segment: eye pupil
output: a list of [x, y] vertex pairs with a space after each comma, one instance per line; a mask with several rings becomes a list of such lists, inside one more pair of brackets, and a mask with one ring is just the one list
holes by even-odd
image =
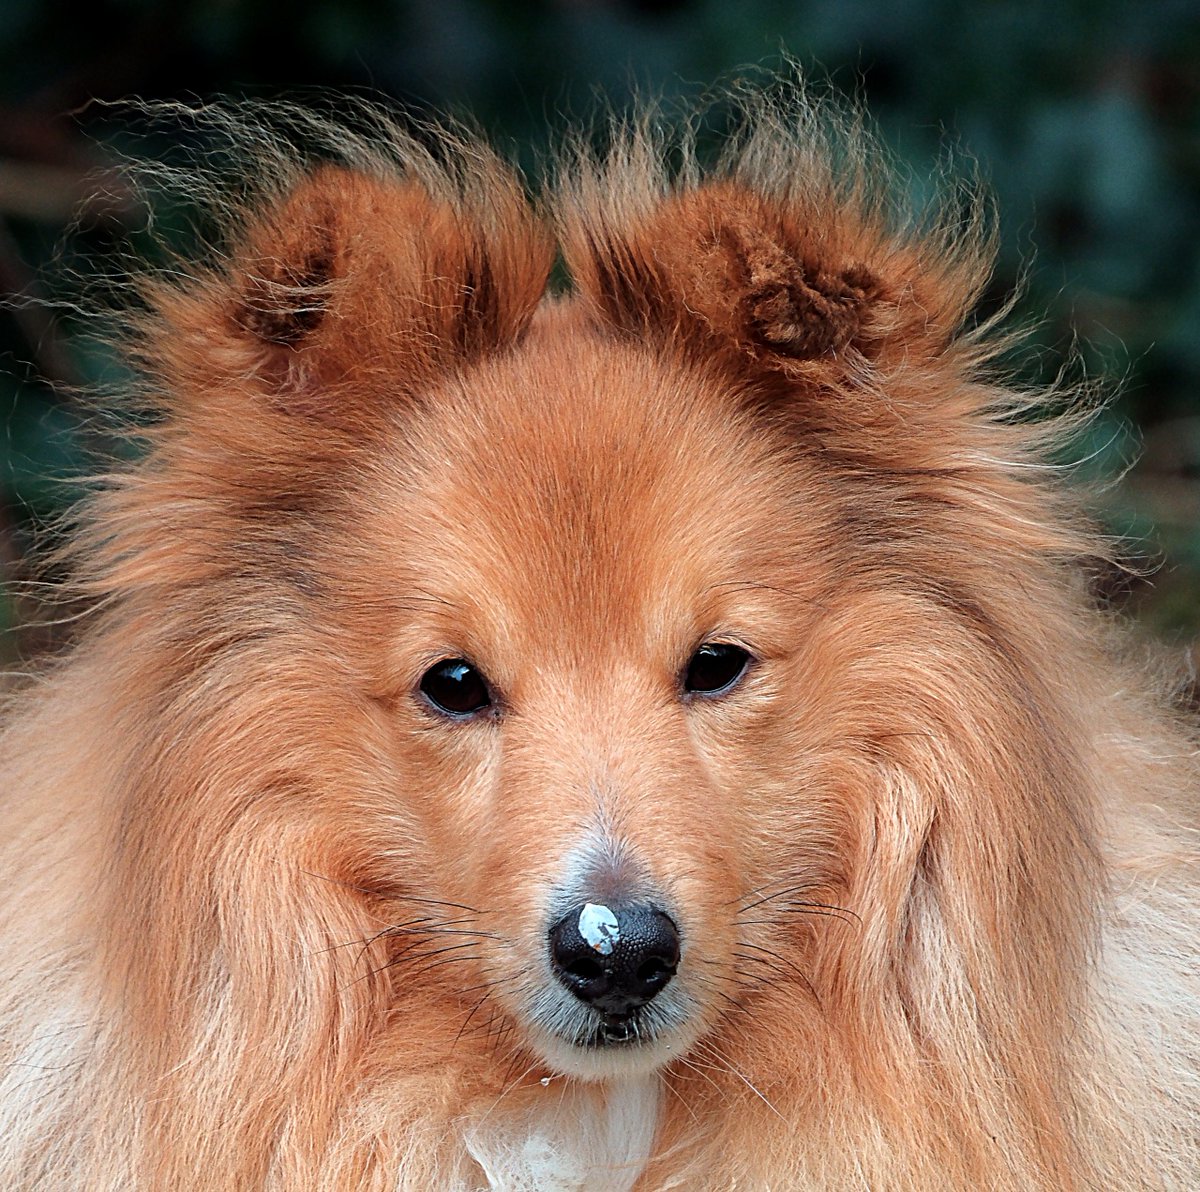
[[492, 701], [488, 685], [482, 674], [466, 660], [459, 658], [441, 660], [425, 672], [420, 683], [420, 691], [436, 709], [452, 716], [466, 716], [479, 711], [491, 705]]
[[712, 694], [722, 693], [733, 687], [746, 671], [750, 658], [749, 653], [740, 647], [726, 643], [705, 643], [698, 648], [689, 661], [684, 682], [685, 691]]

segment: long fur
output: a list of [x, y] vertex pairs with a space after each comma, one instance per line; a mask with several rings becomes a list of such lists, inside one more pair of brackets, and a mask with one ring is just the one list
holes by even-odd
[[[992, 262], [987, 222], [954, 195], [920, 219], [904, 218], [888, 166], [866, 132], [819, 102], [742, 96], [742, 117], [711, 167], [652, 114], [614, 130], [605, 151], [569, 146], [539, 203], [487, 147], [463, 131], [411, 130], [363, 105], [347, 121], [278, 105], [167, 113], [228, 139], [223, 170], [162, 177], [204, 201], [217, 232], [200, 259], [145, 274], [123, 335], [148, 407], [142, 457], [116, 471], [81, 513], [72, 584], [97, 605], [75, 645], [14, 698], [3, 733], [0, 817], [0, 1182], [6, 1188], [183, 1189], [1182, 1189], [1200, 1186], [1200, 1028], [1196, 734], [1121, 624], [1089, 600], [1085, 569], [1103, 550], [1050, 457], [1060, 431], [1043, 400], [1004, 386], [990, 371], [998, 333], [968, 321]], [[680, 923], [684, 957], [641, 1050], [598, 1058], [554, 1033], [563, 1013], [545, 957], [547, 914], [581, 869], [600, 863], [663, 891]], [[461, 724], [439, 719], [416, 693], [424, 669], [451, 656], [470, 657], [496, 687], [496, 716]], [[683, 699], [678, 676], [703, 640], [737, 641], [755, 657], [742, 685], [720, 700]], [[544, 296], [557, 250], [572, 289]]]

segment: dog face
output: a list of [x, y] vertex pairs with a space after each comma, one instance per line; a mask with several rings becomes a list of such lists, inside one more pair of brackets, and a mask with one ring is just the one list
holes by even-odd
[[[1042, 987], [1068, 988], [1082, 944], [1058, 901], [1088, 878], [1069, 736], [1033, 663], [1045, 636], [1004, 593], [1028, 559], [1077, 549], [1033, 511], [1046, 498], [997, 461], [1019, 448], [957, 327], [981, 281], [981, 243], [906, 239], [819, 178], [789, 194], [733, 179], [674, 192], [627, 160], [613, 180], [585, 170], [562, 196], [558, 237], [576, 293], [544, 302], [551, 239], [507, 172], [481, 156], [462, 171], [395, 181], [332, 167], [292, 179], [248, 224], [219, 271], [153, 292], [141, 352], [171, 406], [149, 468], [101, 507], [107, 585], [124, 593], [123, 617], [158, 653], [135, 677], [156, 742], [141, 761], [151, 792], [119, 826], [118, 891], [173, 948], [135, 956], [118, 940], [114, 988], [144, 990], [146, 1027], [168, 1040], [228, 982], [259, 991], [239, 1002], [247, 1041], [286, 1021], [360, 1039], [393, 1022], [404, 1069], [480, 1042], [488, 1070], [498, 1049], [583, 1078], [652, 1072], [708, 1046], [753, 1074], [818, 1063], [824, 1048], [867, 1080], [944, 1008], [928, 973], [950, 974], [994, 1037], [1048, 1030]], [[180, 904], [206, 908], [180, 932]]]
[[[431, 396], [348, 498], [358, 530], [350, 555], [322, 561], [322, 572], [339, 576], [345, 616], [372, 609], [348, 646], [393, 725], [400, 799], [420, 809], [422, 867], [434, 896], [478, 909], [471, 963], [445, 965], [446, 976], [474, 988], [484, 981], [553, 1069], [589, 1075], [663, 1064], [712, 1026], [744, 977], [763, 983], [763, 964], [804, 971], [795, 954], [754, 965], [756, 899], [827, 903], [841, 879], [843, 829], [827, 792], [803, 782], [806, 631], [835, 562], [812, 468], [783, 441], [761, 433], [726, 388], [699, 370], [668, 369], [647, 350], [607, 343], [559, 312], [534, 329], [519, 350], [471, 371]], [[607, 953], [578, 939], [578, 919], [587, 905], [611, 909], [621, 923]], [[375, 847], [385, 857], [396, 845], [383, 837]]]

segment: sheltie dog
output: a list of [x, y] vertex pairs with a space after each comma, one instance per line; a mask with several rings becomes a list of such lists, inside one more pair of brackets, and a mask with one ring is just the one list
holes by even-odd
[[990, 222], [956, 192], [917, 219], [902, 216], [893, 172], [856, 122], [795, 96], [751, 99], [712, 163], [649, 116], [613, 127], [605, 148], [565, 147], [540, 199], [473, 134], [417, 128], [362, 108], [345, 123], [293, 108], [228, 106], [203, 115], [236, 148], [192, 183], [221, 224], [200, 259], [143, 274], [122, 335], [153, 415], [139, 421], [144, 450], [99, 487], [80, 513], [71, 586], [94, 603], [74, 644], [13, 695], [5, 723], [0, 821], [0, 1183], [5, 1189], [190, 1190], [1098, 1190], [1200, 1187], [1200, 916], [1197, 912], [1197, 735], [1125, 628], [1088, 594], [1105, 540], [1091, 529], [1053, 461], [1062, 420], [1001, 378], [993, 323], [971, 316], [992, 264]]

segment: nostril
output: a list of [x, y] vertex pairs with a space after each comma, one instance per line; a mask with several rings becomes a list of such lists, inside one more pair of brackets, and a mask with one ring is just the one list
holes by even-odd
[[581, 981], [592, 981], [605, 975], [603, 965], [597, 960], [590, 957], [579, 957], [561, 965], [562, 972]]
[[637, 976], [638, 980], [648, 985], [654, 983], [664, 983], [673, 973], [673, 967], [668, 965], [665, 961], [657, 958], [652, 958], [641, 965], [637, 970]]

